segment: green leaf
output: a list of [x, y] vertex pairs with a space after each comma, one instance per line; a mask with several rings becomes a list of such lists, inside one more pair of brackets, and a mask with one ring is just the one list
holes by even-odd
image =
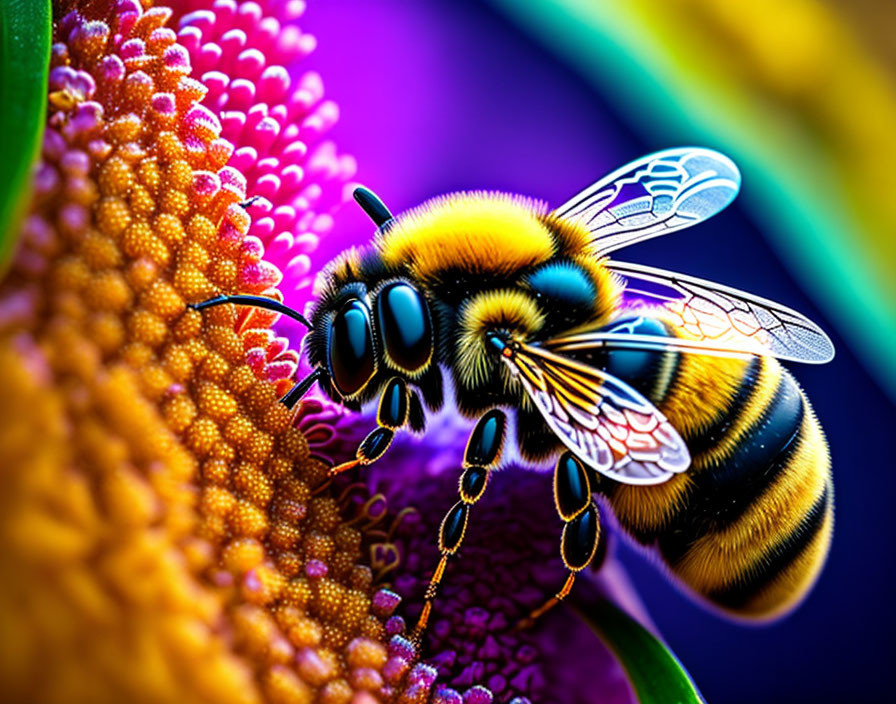
[[631, 685], [640, 704], [705, 704], [705, 701], [694, 683], [677, 658], [661, 641], [625, 612], [606, 599], [592, 594], [584, 595], [579, 591], [579, 596], [571, 605], [597, 634], [615, 655], [625, 670]]
[[32, 167], [37, 156], [45, 122], [48, 76], [51, 41], [51, 0], [0, 0], [0, 139], [0, 275], [5, 271], [18, 236], [20, 219], [28, 202], [32, 179]]

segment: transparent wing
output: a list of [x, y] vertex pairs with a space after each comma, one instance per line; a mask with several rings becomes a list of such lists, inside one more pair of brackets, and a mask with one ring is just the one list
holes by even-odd
[[608, 175], [558, 208], [554, 215], [581, 223], [592, 233], [595, 253], [603, 255], [628, 245], [685, 228], [703, 221], [720, 211], [734, 199], [740, 187], [740, 173], [732, 161], [720, 153], [705, 148], [685, 147], [661, 151], [632, 162]]
[[587, 464], [608, 477], [627, 484], [659, 484], [690, 467], [690, 456], [684, 441], [659, 410], [639, 393], [616, 377], [538, 347], [516, 344], [512, 352], [501, 357], [520, 380], [550, 428], [565, 445]]
[[610, 260], [606, 264], [611, 270], [624, 277], [626, 284], [624, 296], [626, 305], [635, 308], [639, 305], [659, 306], [669, 313], [684, 334], [681, 338], [630, 334], [614, 331], [595, 331], [555, 338], [544, 344], [554, 352], [599, 347], [620, 347], [648, 349], [674, 349], [709, 354], [731, 355], [756, 354], [773, 356], [785, 360], [809, 363], [826, 363], [835, 356], [832, 341], [816, 324], [796, 311], [774, 302], [733, 288], [681, 274], [641, 265]]

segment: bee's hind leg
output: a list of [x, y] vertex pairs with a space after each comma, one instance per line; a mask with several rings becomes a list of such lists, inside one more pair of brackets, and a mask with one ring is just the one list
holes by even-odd
[[407, 423], [409, 412], [409, 397], [407, 385], [403, 378], [396, 376], [389, 380], [384, 389], [379, 402], [377, 417], [378, 427], [368, 434], [358, 447], [355, 459], [330, 468], [330, 475], [334, 476], [360, 465], [368, 465], [379, 459], [391, 445], [395, 432]]
[[577, 573], [590, 564], [595, 554], [599, 539], [599, 523], [598, 510], [593, 498], [588, 472], [577, 457], [567, 450], [558, 459], [554, 475], [554, 498], [558, 513], [565, 524], [561, 540], [561, 556], [569, 573], [560, 591], [531, 613], [518, 624], [518, 628], [528, 628], [542, 615], [561, 601], [570, 593]]
[[464, 470], [459, 482], [460, 500], [447, 512], [440, 526], [439, 543], [441, 558], [426, 590], [423, 608], [410, 638], [418, 650], [427, 626], [439, 585], [443, 577], [448, 558], [456, 552], [463, 541], [470, 509], [484, 494], [491, 470], [498, 462], [503, 447], [506, 425], [506, 414], [498, 409], [492, 409], [484, 414], [478, 421], [469, 438], [464, 457]]

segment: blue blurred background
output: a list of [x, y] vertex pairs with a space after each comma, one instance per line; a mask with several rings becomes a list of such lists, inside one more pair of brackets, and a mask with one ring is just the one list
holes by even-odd
[[[832, 202], [834, 179], [859, 179], [863, 165], [854, 165], [814, 111], [824, 109], [807, 100], [781, 100], [780, 87], [761, 73], [744, 73], [761, 54], [734, 56], [729, 67], [732, 85], [753, 102], [722, 94], [714, 113], [711, 86], [696, 71], [676, 77], [690, 87], [680, 102], [643, 72], [649, 69], [612, 19], [598, 18], [588, 29], [600, 51], [592, 55], [564, 48], [562, 31], [570, 16], [536, 1], [517, 12], [507, 3], [342, 0], [310, 5], [305, 24], [321, 40], [311, 62], [326, 78], [328, 95], [338, 102], [342, 114], [334, 138], [359, 160], [359, 179], [379, 193], [394, 212], [431, 196], [458, 189], [482, 188], [524, 193], [558, 204], [615, 167], [655, 149], [694, 143], [728, 152], [744, 167], [743, 193], [733, 206], [705, 225], [632, 248], [626, 258], [724, 282], [784, 303], [817, 319], [833, 338], [839, 354], [830, 365], [790, 367], [810, 397], [827, 433], [834, 459], [836, 520], [832, 553], [817, 587], [798, 611], [779, 623], [759, 628], [733, 624], [705, 611], [671, 586], [642, 556], [625, 547], [621, 556], [660, 630], [710, 702], [827, 702], [887, 700], [895, 658], [892, 586], [896, 523], [891, 520], [896, 462], [885, 441], [896, 426], [896, 408], [885, 390], [891, 381], [889, 314], [894, 304], [878, 266], [888, 267], [894, 230], [884, 211], [868, 214], [852, 196]], [[775, 122], [789, 115], [794, 150], [768, 155], [769, 143], [738, 129], [752, 120], [737, 108], [758, 101]], [[325, 242], [318, 264], [349, 243], [364, 243], [371, 234], [369, 222], [351, 207], [342, 213], [337, 236]], [[800, 179], [800, 153], [824, 159], [833, 177], [820, 179], [818, 190]], [[844, 62], [862, 59], [861, 26], [836, 17], [858, 44], [843, 43]], [[679, 8], [696, 5], [693, 32], [707, 32], [706, 3], [678, 3]], [[800, 50], [801, 36], [778, 32], [781, 53]], [[651, 28], [653, 3], [639, 2], [643, 31]], [[835, 256], [841, 247], [861, 248], [866, 256], [850, 260]], [[678, 51], [672, 43], [645, 44], [651, 50]], [[835, 43], [826, 48], [836, 56], [842, 45]], [[880, 144], [882, 161], [892, 144]], [[768, 140], [782, 139], [771, 127]]]

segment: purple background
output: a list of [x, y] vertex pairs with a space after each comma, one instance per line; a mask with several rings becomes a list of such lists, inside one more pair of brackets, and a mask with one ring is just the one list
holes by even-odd
[[[446, 190], [485, 188], [518, 192], [559, 204], [613, 168], [652, 150], [679, 144], [656, 143], [648, 135], [634, 135], [618, 118], [607, 99], [485, 4], [467, 1], [343, 0], [311, 3], [304, 27], [318, 36], [319, 47], [308, 63], [323, 73], [328, 96], [339, 102], [343, 117], [333, 134], [341, 148], [359, 158], [359, 180], [377, 192], [395, 213]], [[881, 701], [889, 690], [890, 672], [895, 661], [892, 587], [896, 524], [891, 518], [894, 493], [894, 457], [882, 441], [893, 430], [896, 412], [831, 326], [794, 283], [744, 211], [737, 204], [703, 226], [633, 248], [625, 257], [729, 283], [787, 304], [811, 316], [832, 334], [838, 353], [836, 360], [825, 367], [791, 366], [825, 426], [834, 458], [837, 518], [831, 557], [818, 585], [801, 609], [784, 621], [762, 628], [742, 627], [703, 610], [669, 584], [642, 556], [626, 549], [622, 557], [662, 633], [710, 702]], [[365, 242], [373, 228], [357, 208], [349, 207], [340, 215], [336, 236], [324, 245], [318, 264], [346, 245]], [[694, 143], [694, 134], [681, 134], [680, 144]]]

